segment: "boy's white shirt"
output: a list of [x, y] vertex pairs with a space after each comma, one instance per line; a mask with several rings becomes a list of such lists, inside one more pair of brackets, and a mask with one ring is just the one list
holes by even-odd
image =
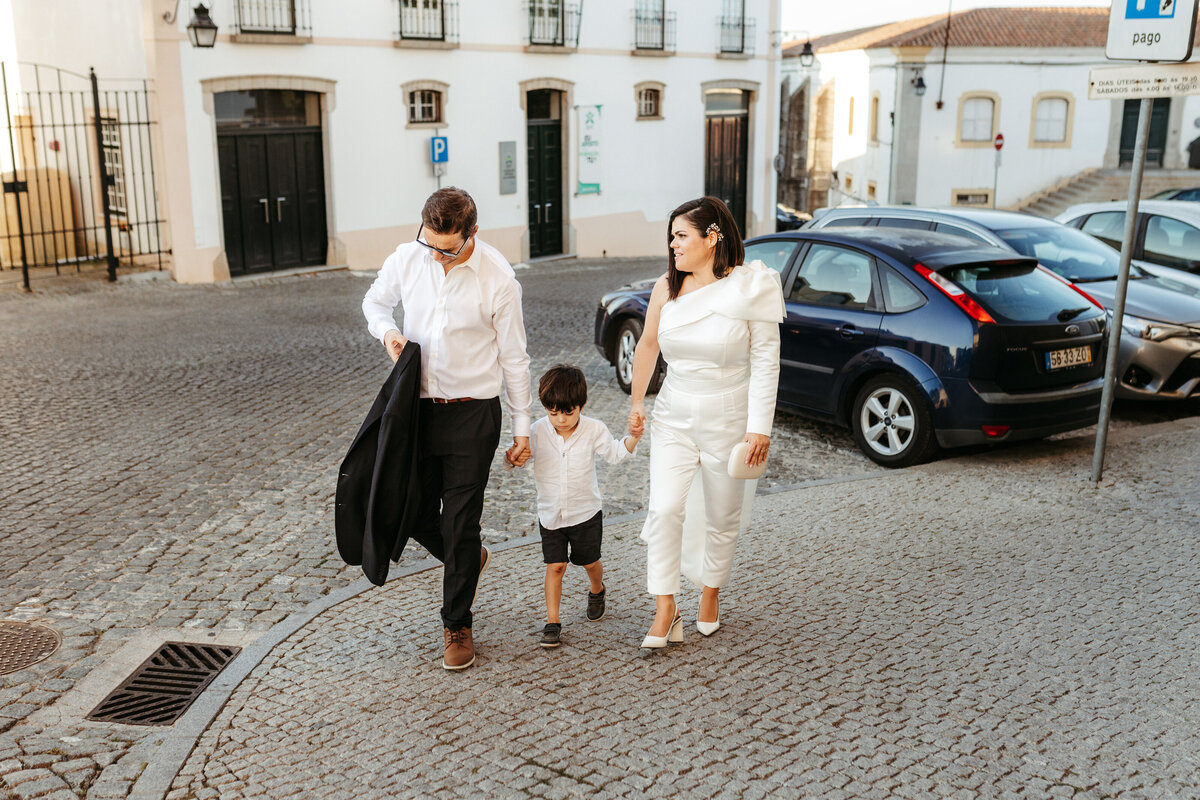
[[534, 476], [537, 488], [539, 521], [547, 529], [559, 529], [585, 522], [602, 509], [602, 503], [595, 471], [594, 459], [597, 454], [613, 465], [631, 455], [623, 438], [615, 438], [604, 423], [596, 419], [581, 415], [575, 431], [564, 441], [546, 416], [532, 423], [530, 441]]

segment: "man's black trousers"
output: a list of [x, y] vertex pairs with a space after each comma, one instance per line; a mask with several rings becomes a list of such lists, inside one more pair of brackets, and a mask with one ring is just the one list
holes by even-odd
[[471, 607], [478, 579], [481, 551], [480, 521], [491, 464], [498, 446], [501, 423], [501, 406], [498, 397], [485, 400], [470, 400], [441, 404], [425, 398], [420, 401], [420, 452], [418, 468], [421, 487], [420, 513], [412, 537], [444, 564], [442, 620], [445, 627], [453, 629], [472, 626]]

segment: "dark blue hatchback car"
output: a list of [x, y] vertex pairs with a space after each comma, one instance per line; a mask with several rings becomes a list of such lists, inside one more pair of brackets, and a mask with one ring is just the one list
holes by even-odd
[[[1108, 321], [1102, 306], [1030, 258], [960, 237], [928, 231], [869, 228], [838, 228], [784, 232], [748, 240], [745, 261], [760, 260], [781, 274], [788, 315], [781, 328], [780, 405], [849, 426], [862, 452], [879, 464], [898, 467], [918, 463], [940, 447], [1035, 438], [1094, 424], [1098, 416]], [[602, 299], [596, 316], [595, 344], [615, 368], [618, 383], [629, 392], [634, 347], [639, 339], [653, 279], [610, 292]], [[661, 370], [650, 388], [657, 389]]]

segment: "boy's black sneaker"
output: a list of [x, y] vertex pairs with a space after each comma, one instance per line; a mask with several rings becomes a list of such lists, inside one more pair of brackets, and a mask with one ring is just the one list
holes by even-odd
[[556, 647], [560, 645], [561, 623], [547, 623], [543, 629], [540, 641], [540, 645], [545, 648]]
[[587, 620], [591, 621], [597, 621], [601, 619], [605, 616], [605, 602], [606, 586], [598, 593], [588, 592]]

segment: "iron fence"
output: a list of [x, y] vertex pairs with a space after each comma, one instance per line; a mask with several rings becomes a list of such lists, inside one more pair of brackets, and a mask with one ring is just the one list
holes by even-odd
[[0, 89], [3, 93], [3, 137], [0, 141], [0, 173], [3, 183], [3, 210], [0, 214], [0, 269], [23, 269], [25, 288], [29, 289], [29, 267], [76, 268], [87, 262], [106, 261], [110, 280], [115, 280], [118, 265], [163, 266], [164, 246], [156, 186], [152, 89], [146, 80], [100, 82], [93, 71], [87, 77], [50, 66], [0, 61]]
[[235, 27], [237, 32], [247, 34], [264, 34], [306, 36], [311, 36], [311, 15], [308, 0], [237, 0], [235, 4]]
[[400, 40], [435, 41], [453, 42], [458, 40], [458, 3], [454, 0], [399, 0], [400, 4], [399, 30], [398, 35]]
[[662, 0], [650, 2], [640, 2], [633, 12], [634, 40], [634, 49], [673, 52], [676, 46], [676, 12], [664, 12]]
[[720, 33], [720, 53], [754, 55], [755, 20], [742, 17], [721, 17], [718, 21]]
[[568, 5], [558, 0], [529, 0], [528, 5], [529, 27], [529, 45], [564, 46], [576, 47], [578, 43], [581, 13], [579, 4]]

